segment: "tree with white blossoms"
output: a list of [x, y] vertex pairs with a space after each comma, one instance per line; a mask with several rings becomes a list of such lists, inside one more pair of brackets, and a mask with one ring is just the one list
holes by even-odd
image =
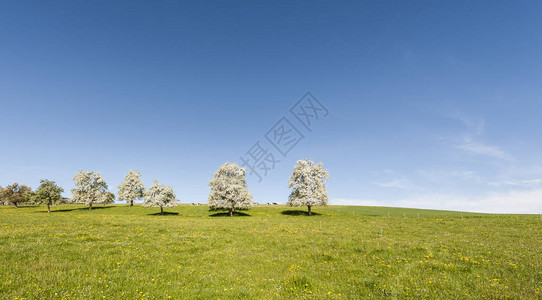
[[72, 201], [75, 203], [81, 203], [89, 205], [89, 210], [92, 210], [92, 203], [101, 203], [108, 202], [108, 198], [110, 197], [107, 184], [103, 178], [99, 173], [92, 171], [84, 172], [80, 170], [73, 178], [75, 183], [75, 187], [72, 191], [73, 197]]
[[291, 190], [290, 196], [287, 204], [291, 206], [302, 206], [306, 205], [308, 208], [308, 215], [312, 215], [311, 208], [312, 206], [327, 205], [328, 201], [328, 197], [325, 182], [329, 177], [328, 171], [323, 168], [323, 163], [314, 164], [312, 160], [309, 158], [306, 160], [298, 160], [293, 172], [289, 180], [288, 186]]
[[144, 193], [144, 201], [143, 206], [148, 207], [160, 207], [162, 216], [164, 214], [163, 207], [173, 207], [178, 205], [175, 194], [171, 186], [164, 186], [160, 185], [158, 181], [154, 179], [154, 183], [150, 186], [149, 190]]
[[235, 209], [242, 209], [252, 207], [252, 196], [248, 190], [245, 176], [246, 172], [245, 168], [241, 168], [235, 163], [224, 163], [216, 172], [213, 179], [211, 179], [209, 185], [211, 189], [211, 192], [208, 199], [208, 204], [211, 209], [225, 209], [229, 210], [229, 215], [232, 216]]
[[138, 200], [144, 197], [145, 189], [143, 182], [141, 180], [141, 173], [131, 170], [125, 177], [124, 181], [117, 187], [119, 188], [118, 195], [118, 200], [124, 200], [132, 206], [133, 206], [135, 200]]

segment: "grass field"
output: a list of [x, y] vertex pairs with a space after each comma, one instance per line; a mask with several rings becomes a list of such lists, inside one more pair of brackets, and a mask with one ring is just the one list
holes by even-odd
[[0, 299], [70, 298], [89, 299], [113, 298], [120, 299], [145, 298], [158, 299], [179, 298], [220, 299], [231, 298], [428, 298], [432, 299], [491, 298], [540, 299], [542, 286], [542, 218], [538, 215], [492, 215], [451, 212], [394, 208], [334, 206], [314, 209], [316, 215], [308, 217], [295, 208], [280, 206], [254, 208], [234, 217], [209, 212], [206, 206], [185, 205], [167, 209], [168, 215], [159, 215], [159, 209], [120, 205], [94, 208], [91, 212], [82, 206], [67, 205], [54, 207], [49, 215], [44, 207], [0, 207]]

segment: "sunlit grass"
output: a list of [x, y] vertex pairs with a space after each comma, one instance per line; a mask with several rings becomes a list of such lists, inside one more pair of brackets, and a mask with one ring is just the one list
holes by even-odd
[[309, 217], [299, 210], [283, 206], [257, 207], [231, 218], [208, 211], [207, 207], [186, 205], [165, 209], [171, 214], [160, 216], [159, 209], [125, 205], [98, 207], [89, 212], [84, 206], [65, 205], [54, 207], [50, 215], [44, 207], [0, 207], [0, 299], [37, 298], [171, 298], [364, 298], [373, 297], [450, 299], [465, 298], [540, 298], [542, 285], [542, 218], [538, 215], [494, 215], [377, 207], [331, 207], [314, 209], [316, 215]]

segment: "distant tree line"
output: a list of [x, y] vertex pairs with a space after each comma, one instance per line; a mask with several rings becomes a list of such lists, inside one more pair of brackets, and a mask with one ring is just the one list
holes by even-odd
[[[105, 204], [114, 203], [116, 196], [119, 201], [124, 201], [132, 207], [135, 201], [143, 200], [143, 207], [160, 207], [160, 213], [164, 215], [164, 207], [172, 207], [179, 204], [172, 187], [161, 185], [156, 179], [147, 191], [141, 179], [141, 173], [131, 170], [118, 187], [118, 195], [109, 192], [107, 183], [99, 172], [79, 170], [73, 178], [75, 187], [71, 190], [72, 194], [71, 199], [61, 197], [64, 190], [53, 181], [42, 179], [38, 188], [34, 191], [28, 186], [14, 183], [5, 187], [0, 186], [0, 204], [13, 204], [16, 208], [23, 204], [28, 205], [46, 205], [49, 213], [53, 205], [72, 203], [85, 204], [92, 210], [94, 204]], [[253, 206], [253, 198], [247, 187], [246, 178], [246, 169], [239, 166], [235, 163], [226, 163], [220, 166], [209, 183], [211, 191], [208, 200], [208, 205], [211, 210], [226, 210], [230, 217], [237, 210], [247, 209]], [[297, 161], [292, 174], [288, 182], [290, 193], [287, 204], [291, 206], [307, 206], [308, 215], [312, 215], [312, 206], [328, 205], [328, 197], [325, 183], [329, 177], [328, 171], [324, 169], [321, 162], [316, 164], [310, 159]]]

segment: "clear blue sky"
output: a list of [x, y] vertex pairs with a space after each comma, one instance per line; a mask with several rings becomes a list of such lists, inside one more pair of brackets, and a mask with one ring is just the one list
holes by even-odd
[[[538, 1], [362, 1], [270, 1], [197, 1], [181, 3], [177, 1], [1, 1], [0, 6], [0, 186], [19, 182], [37, 188], [40, 179], [56, 180], [69, 194], [77, 169], [100, 171], [113, 192], [130, 168], [142, 172], [147, 187], [155, 177], [163, 184], [172, 185], [181, 202], [207, 202], [209, 180], [219, 165], [227, 161], [238, 161], [257, 140], [272, 150], [264, 136], [281, 117], [288, 117], [305, 137], [276, 165], [260, 183], [254, 175], [247, 180], [256, 202], [286, 202], [288, 194], [287, 180], [297, 159], [309, 157], [323, 162], [332, 176], [327, 185], [331, 203], [434, 208], [492, 212], [542, 212], [542, 96], [542, 3]], [[309, 133], [288, 111], [308, 90], [328, 109], [329, 114], [314, 121]]]

